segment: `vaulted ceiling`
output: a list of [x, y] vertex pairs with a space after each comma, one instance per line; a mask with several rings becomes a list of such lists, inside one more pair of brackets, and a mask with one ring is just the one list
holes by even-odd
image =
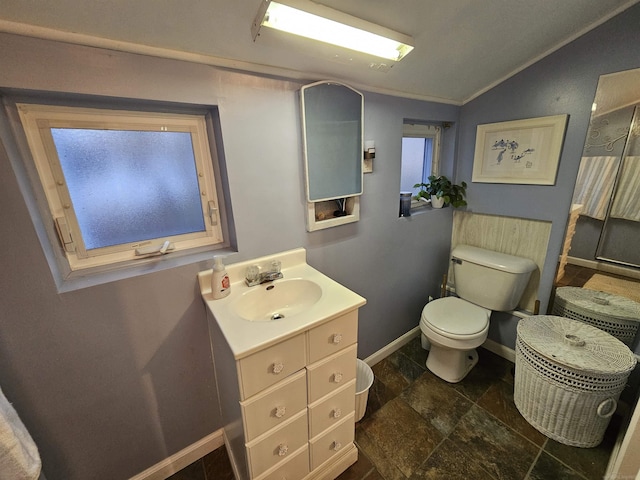
[[250, 28], [262, 0], [114, 0], [96, 1], [60, 0], [44, 2], [40, 0], [3, 0], [0, 12], [0, 31], [16, 33], [122, 50], [191, 60], [224, 67], [307, 80], [331, 79], [344, 81], [356, 87], [388, 94], [460, 104], [473, 98], [636, 3], [640, 0], [319, 0], [315, 2], [411, 36], [415, 39], [415, 50], [399, 63], [394, 63], [282, 34], [264, 33], [254, 42]]

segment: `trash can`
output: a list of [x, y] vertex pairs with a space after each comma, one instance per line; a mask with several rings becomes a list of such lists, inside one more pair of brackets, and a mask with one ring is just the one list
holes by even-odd
[[355, 422], [360, 421], [363, 417], [365, 413], [367, 404], [369, 390], [373, 383], [374, 379], [374, 375], [372, 369], [363, 361], [357, 358], [356, 383], [355, 408]]

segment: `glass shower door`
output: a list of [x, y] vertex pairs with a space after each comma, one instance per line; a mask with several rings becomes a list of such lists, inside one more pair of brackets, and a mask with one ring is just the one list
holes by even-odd
[[620, 168], [614, 186], [613, 199], [609, 204], [598, 246], [596, 255], [598, 259], [630, 266], [640, 267], [640, 109], [640, 105], [636, 105], [622, 157]]

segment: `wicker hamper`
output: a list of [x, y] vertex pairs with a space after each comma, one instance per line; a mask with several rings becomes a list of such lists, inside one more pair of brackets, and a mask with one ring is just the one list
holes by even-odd
[[558, 287], [555, 293], [555, 297], [551, 314], [579, 320], [599, 328], [614, 336], [628, 346], [632, 345], [640, 324], [640, 303], [624, 297], [604, 292], [576, 287]]
[[611, 416], [616, 410], [617, 401], [636, 362], [635, 358], [627, 346], [606, 332], [579, 321], [563, 317], [542, 315], [530, 317], [520, 320], [517, 329], [514, 395], [515, 405], [526, 420], [540, 432], [561, 443], [578, 447], [595, 447], [601, 442]]

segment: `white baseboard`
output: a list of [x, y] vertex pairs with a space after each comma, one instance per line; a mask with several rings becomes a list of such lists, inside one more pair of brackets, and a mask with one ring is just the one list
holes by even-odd
[[130, 478], [130, 480], [164, 480], [194, 462], [220, 447], [224, 445], [223, 429], [220, 429], [192, 444], [142, 472]]
[[510, 348], [500, 344], [488, 338], [482, 345], [482, 347], [511, 362], [515, 364], [515, 351]]
[[[374, 365], [401, 348], [413, 339], [421, 334], [420, 327], [419, 325], [385, 346], [381, 349], [364, 359], [364, 362], [370, 366]], [[482, 347], [515, 364], [515, 351], [488, 338], [482, 345]]]
[[364, 362], [371, 366], [372, 366], [379, 362], [388, 356], [408, 343], [414, 338], [420, 335], [420, 327], [417, 326], [400, 337], [385, 346], [365, 359]]

